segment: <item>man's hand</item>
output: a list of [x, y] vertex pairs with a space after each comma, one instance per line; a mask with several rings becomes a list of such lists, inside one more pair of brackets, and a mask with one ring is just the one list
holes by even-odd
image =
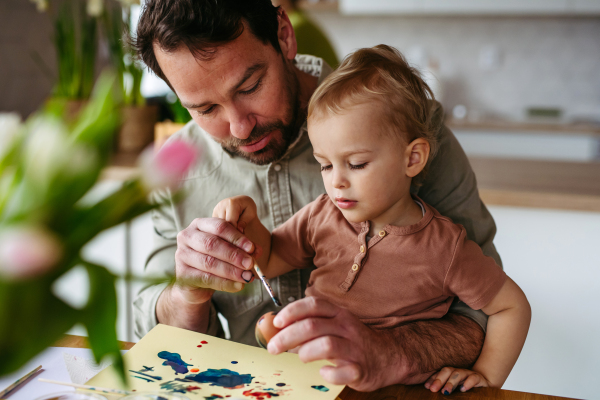
[[374, 330], [367, 327], [349, 312], [326, 301], [313, 297], [308, 297], [289, 305], [279, 312], [274, 321], [275, 326], [283, 329], [269, 341], [268, 349], [273, 355], [296, 347], [301, 361], [328, 360], [336, 365], [323, 367], [320, 372], [324, 379], [333, 384], [347, 385], [357, 391], [370, 391], [396, 383], [413, 384], [424, 382], [433, 374], [446, 365], [468, 366], [475, 362], [483, 342], [483, 332], [477, 324], [466, 317], [450, 314], [439, 320], [416, 321], [392, 329]]
[[159, 299], [156, 310], [158, 322], [201, 332], [205, 332], [208, 326], [210, 300], [215, 290], [231, 292], [240, 291], [246, 282], [251, 282], [255, 276], [250, 270], [253, 266], [253, 256], [258, 256], [261, 250], [237, 229], [226, 221], [218, 218], [198, 218], [177, 235], [177, 248], [175, 256], [177, 283], [164, 290]]

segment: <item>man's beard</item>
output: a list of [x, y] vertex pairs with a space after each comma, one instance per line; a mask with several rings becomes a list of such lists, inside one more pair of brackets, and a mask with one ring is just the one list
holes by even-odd
[[[286, 78], [286, 87], [288, 108], [286, 112], [289, 122], [285, 124], [282, 120], [278, 120], [262, 125], [256, 125], [247, 139], [240, 139], [234, 138], [221, 142], [222, 148], [230, 153], [241, 157], [257, 165], [266, 165], [280, 159], [286, 152], [291, 144], [297, 137], [300, 126], [305, 117], [305, 112], [300, 111], [299, 87], [299, 83], [295, 73], [291, 70], [286, 68], [288, 75]], [[257, 151], [248, 153], [238, 149], [242, 146], [246, 146], [257, 142], [272, 132], [272, 136], [265, 147]], [[279, 135], [275, 134], [278, 130]]]

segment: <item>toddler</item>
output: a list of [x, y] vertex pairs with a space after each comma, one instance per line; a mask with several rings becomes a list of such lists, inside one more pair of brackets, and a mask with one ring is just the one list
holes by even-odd
[[308, 111], [308, 132], [327, 192], [303, 208], [271, 233], [258, 221], [254, 201], [244, 195], [220, 201], [212, 216], [227, 219], [264, 250], [257, 261], [268, 279], [296, 269], [315, 266], [306, 290], [306, 296], [318, 296], [348, 310], [373, 329], [384, 329], [415, 320], [439, 318], [446, 314], [454, 298], [458, 297], [473, 309], [482, 309], [489, 317], [487, 333], [481, 354], [471, 370], [445, 368], [428, 379], [427, 388], [436, 378], [442, 382], [444, 394], [448, 394], [460, 382], [462, 392], [477, 386], [502, 386], [514, 365], [525, 341], [530, 320], [530, 307], [523, 292], [490, 257], [484, 256], [478, 245], [467, 239], [465, 230], [410, 193], [411, 184], [418, 184], [426, 172], [428, 162], [436, 152], [435, 134], [430, 129], [430, 103], [434, 96], [416, 71], [410, 67], [398, 51], [385, 45], [359, 50], [345, 59], [341, 66], [324, 81], [311, 98]]

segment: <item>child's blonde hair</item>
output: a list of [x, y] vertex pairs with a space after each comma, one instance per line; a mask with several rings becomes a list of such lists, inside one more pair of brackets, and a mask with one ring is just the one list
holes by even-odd
[[[434, 95], [417, 70], [409, 65], [401, 53], [395, 48], [385, 45], [379, 45], [372, 48], [359, 49], [345, 58], [339, 68], [326, 78], [313, 94], [308, 106], [308, 117], [317, 118], [332, 114], [339, 114], [353, 106], [375, 101], [380, 104], [385, 116], [384, 123], [391, 133], [405, 132], [403, 138], [409, 143], [418, 138], [425, 138], [430, 146], [428, 165], [435, 155], [438, 147], [432, 117], [432, 102]], [[417, 176], [422, 180], [427, 167]]]

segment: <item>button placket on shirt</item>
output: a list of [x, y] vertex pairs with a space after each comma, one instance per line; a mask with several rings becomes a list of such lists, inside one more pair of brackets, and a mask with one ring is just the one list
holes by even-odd
[[[273, 226], [276, 227], [280, 225], [293, 215], [293, 211], [291, 199], [291, 188], [289, 178], [289, 164], [288, 160], [281, 160], [269, 166], [268, 171], [268, 183], [271, 214], [273, 217]], [[271, 286], [277, 287], [277, 295], [280, 300], [290, 303], [302, 297], [301, 288], [301, 278], [299, 270], [295, 270], [276, 278], [277, 284], [271, 283]]]
[[359, 249], [358, 253], [356, 255], [345, 279], [339, 286], [342, 290], [347, 292], [351, 288], [364, 264], [368, 255], [368, 250], [383, 239], [387, 234], [386, 230], [382, 230], [367, 243], [366, 240], [366, 236], [369, 230], [368, 224], [363, 227], [358, 237]]

